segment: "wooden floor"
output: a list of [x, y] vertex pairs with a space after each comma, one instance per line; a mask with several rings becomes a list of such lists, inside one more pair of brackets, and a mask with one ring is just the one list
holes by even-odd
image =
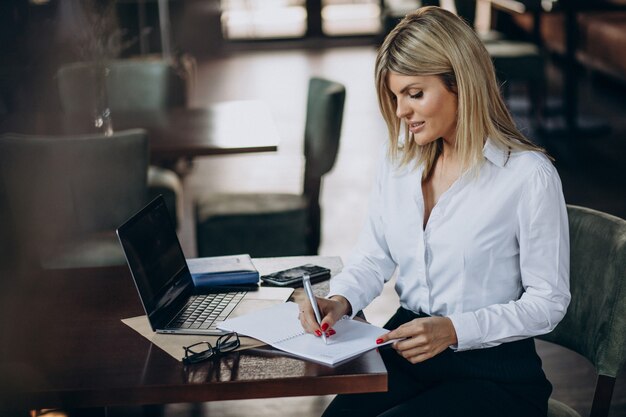
[[[325, 177], [322, 194], [323, 220], [323, 238], [320, 254], [347, 257], [356, 239], [365, 215], [375, 161], [386, 136], [384, 125], [378, 111], [373, 82], [374, 46], [360, 46], [309, 51], [295, 50], [239, 52], [232, 55], [199, 63], [196, 82], [191, 99], [191, 105], [202, 106], [215, 101], [239, 99], [261, 99], [269, 104], [282, 138], [278, 153], [198, 159], [185, 182], [186, 217], [181, 233], [187, 255], [192, 257], [195, 252], [191, 222], [191, 201], [196, 195], [223, 190], [300, 192], [303, 162], [301, 154], [307, 81], [311, 75], [327, 77], [345, 83], [347, 91], [343, 131], [340, 152], [334, 170]], [[608, 117], [613, 126], [613, 132], [609, 137], [583, 140], [575, 143], [567, 141], [543, 142], [556, 158], [568, 203], [583, 205], [626, 217], [626, 191], [623, 164], [626, 154], [626, 105], [623, 100], [626, 87], [603, 83], [590, 83], [587, 75], [582, 84], [583, 109]], [[542, 342], [537, 342], [546, 372], [555, 386], [553, 397], [566, 402], [584, 416], [588, 415], [595, 381], [593, 368], [576, 354]], [[319, 415], [332, 397], [298, 398], [220, 402], [208, 404], [181, 404], [165, 406], [165, 416], [295, 416], [306, 417]], [[391, 285], [387, 285], [384, 293], [366, 311], [367, 318], [381, 325], [399, 305]], [[626, 416], [626, 376], [622, 375], [617, 381], [611, 416]], [[110, 409], [110, 416], [141, 415], [141, 409]], [[241, 135], [255, 135], [255, 126], [246, 125], [246, 114], [241, 114]], [[558, 71], [551, 71], [551, 83], [558, 87]]]

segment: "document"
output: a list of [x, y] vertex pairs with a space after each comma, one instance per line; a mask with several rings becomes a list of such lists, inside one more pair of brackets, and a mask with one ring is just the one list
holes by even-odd
[[239, 255], [225, 256], [216, 257], [194, 258], [187, 259], [187, 263], [195, 286], [198, 288], [209, 288], [219, 286], [257, 284], [259, 280], [259, 274], [248, 254], [243, 254]]
[[322, 339], [304, 331], [298, 318], [299, 311], [298, 304], [291, 302], [287, 302], [243, 316], [238, 317], [224, 321], [218, 327], [223, 330], [231, 331], [260, 340], [278, 349], [312, 361], [329, 365], [334, 365], [380, 346], [376, 344], [376, 339], [389, 331], [387, 330], [358, 320], [344, 319], [339, 321], [332, 327], [337, 333], [328, 339], [328, 344], [324, 344]]

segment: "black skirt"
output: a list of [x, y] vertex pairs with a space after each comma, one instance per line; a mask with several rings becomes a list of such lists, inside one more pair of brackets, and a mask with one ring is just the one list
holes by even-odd
[[[436, 356], [418, 364], [412, 364], [390, 347], [382, 347], [380, 351], [388, 372], [388, 391], [383, 393], [354, 394], [338, 395], [324, 412], [324, 417], [353, 415], [358, 416], [392, 416], [453, 417], [465, 416], [496, 417], [546, 417], [547, 405], [552, 388], [542, 369], [541, 360], [535, 351], [534, 338], [505, 343], [495, 347], [457, 352], [447, 349]], [[400, 308], [384, 327], [390, 330], [414, 319], [425, 316]]]

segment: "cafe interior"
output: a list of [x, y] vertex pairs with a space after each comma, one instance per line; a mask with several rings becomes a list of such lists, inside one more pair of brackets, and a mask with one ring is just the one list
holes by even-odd
[[[506, 104], [523, 134], [549, 151], [560, 176], [567, 205], [590, 209], [613, 225], [599, 233], [579, 235], [581, 260], [571, 270], [585, 282], [578, 295], [593, 307], [579, 313], [599, 322], [595, 327], [580, 326], [565, 344], [549, 338], [535, 341], [547, 376], [553, 385], [552, 398], [572, 408], [557, 416], [626, 416], [626, 227], [626, 2], [621, 0], [1, 0], [0, 5], [0, 296], [2, 316], [10, 313], [12, 294], [27, 291], [49, 271], [118, 267], [127, 265], [114, 229], [158, 194], [164, 197], [186, 258], [248, 253], [254, 258], [315, 255], [340, 257], [345, 263], [364, 223], [380, 149], [388, 137], [378, 106], [374, 84], [374, 59], [384, 37], [405, 14], [423, 5], [437, 5], [456, 12], [475, 28], [493, 60]], [[333, 394], [167, 404], [117, 405], [107, 407], [106, 416], [320, 416]], [[392, 279], [364, 313], [369, 321], [381, 327], [399, 306]], [[2, 320], [1, 362], [5, 362], [22, 334]], [[60, 408], [46, 415], [83, 415]], [[616, 353], [605, 361], [598, 352], [613, 349]], [[0, 390], [10, 393], [11, 380], [2, 381]], [[29, 415], [45, 415], [46, 409], [33, 409]], [[45, 337], [29, 343], [46, 345]], [[606, 361], [616, 364], [607, 371]]]

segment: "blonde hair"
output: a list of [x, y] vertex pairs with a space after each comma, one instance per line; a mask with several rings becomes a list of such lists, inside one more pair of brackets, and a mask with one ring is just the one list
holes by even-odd
[[416, 144], [411, 138], [406, 125], [403, 133], [407, 140], [403, 145], [399, 143], [401, 120], [397, 117], [395, 98], [388, 85], [388, 72], [414, 76], [439, 76], [447, 89], [457, 95], [456, 147], [463, 169], [479, 167], [484, 159], [482, 151], [485, 139], [489, 138], [504, 150], [531, 150], [546, 153], [543, 149], [528, 140], [517, 128], [501, 96], [492, 61], [484, 46], [473, 30], [461, 19], [452, 13], [438, 7], [429, 6], [421, 8], [405, 17], [387, 36], [377, 54], [375, 70], [375, 79], [379, 105], [387, 126], [391, 143], [389, 150], [391, 159], [405, 166], [414, 161], [424, 165], [423, 179], [429, 176], [442, 149], [441, 139], [422, 146]]

